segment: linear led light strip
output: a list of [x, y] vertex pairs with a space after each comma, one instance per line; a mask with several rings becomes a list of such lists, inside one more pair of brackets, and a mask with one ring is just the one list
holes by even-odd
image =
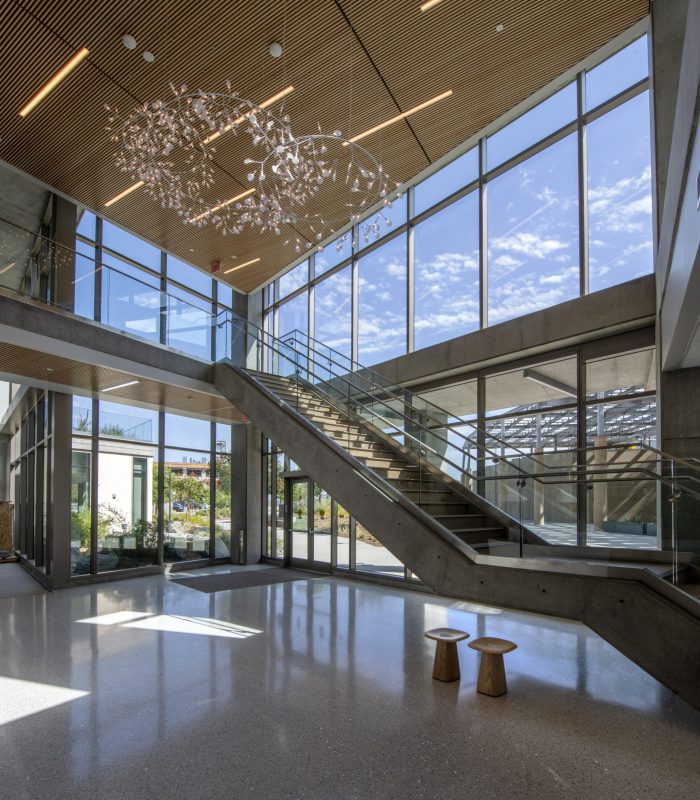
[[193, 218], [189, 221], [195, 222], [229, 205], [254, 193], [256, 188], [251, 188], [227, 200], [216, 206]]
[[[144, 181], [138, 181], [103, 204], [108, 207], [119, 201], [137, 189], [144, 185]], [[290, 85], [261, 103], [260, 108], [266, 108], [294, 91], [294, 86]], [[208, 136], [204, 141], [205, 145], [210, 143], [223, 134], [217, 131]], [[240, 117], [224, 129], [224, 133], [241, 123], [245, 120], [245, 117]], [[234, 198], [227, 202], [233, 202], [239, 198]], [[205, 215], [201, 215], [198, 219]], [[223, 205], [216, 208], [223, 207]]]
[[420, 10], [421, 12], [425, 12], [429, 10], [442, 1], [440, 0], [428, 0], [422, 4], [421, 3]]
[[[349, 139], [350, 142], [356, 142], [384, 128], [410, 116], [440, 101], [449, 97], [453, 94], [453, 90], [450, 89], [426, 101], [359, 134]], [[347, 142], [343, 144], [347, 147]]]
[[258, 262], [261, 260], [259, 257], [248, 261], [224, 271], [224, 274], [228, 274], [232, 272], [253, 264]]
[[10, 270], [15, 266], [15, 262], [14, 261], [7, 264], [3, 267], [0, 270], [0, 274], [4, 274]]
[[135, 380], [128, 382], [106, 388], [99, 390], [99, 391], [103, 392], [108, 392], [127, 387], [139, 384], [140, 380]]
[[[246, 116], [241, 116], [224, 128], [223, 131], [216, 131], [214, 132], [204, 139], [204, 144], [209, 144], [221, 136], [222, 134], [227, 132], [245, 121]], [[294, 86], [290, 85], [276, 94], [259, 104], [259, 108], [266, 108], [288, 95], [294, 90]]]
[[40, 90], [19, 112], [21, 117], [26, 117], [44, 98], [86, 58], [89, 53], [88, 49], [84, 47], [74, 55]]
[[135, 183], [108, 201], [104, 203], [104, 207], [108, 207], [122, 199], [128, 195], [132, 192], [144, 185], [144, 180], [140, 180]]

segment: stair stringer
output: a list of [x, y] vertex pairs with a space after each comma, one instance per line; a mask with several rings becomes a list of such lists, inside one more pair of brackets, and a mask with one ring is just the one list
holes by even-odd
[[562, 559], [521, 559], [479, 555], [358, 460], [354, 458], [244, 370], [225, 360], [215, 366], [215, 383], [219, 392], [236, 406], [361, 523], [430, 588], [441, 595], [582, 621], [617, 649], [694, 706], [700, 709], [700, 603], [642, 568], [613, 566], [604, 567]]

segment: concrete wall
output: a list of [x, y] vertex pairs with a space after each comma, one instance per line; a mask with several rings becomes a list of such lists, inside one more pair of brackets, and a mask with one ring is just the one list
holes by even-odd
[[700, 313], [700, 145], [696, 133], [700, 101], [700, 3], [683, 0], [658, 0], [654, 3], [653, 22], [660, 35], [655, 47], [654, 92], [655, 115], [657, 235], [656, 265], [659, 323], [658, 339], [661, 369], [668, 370], [688, 366], [687, 354], [697, 330]]
[[[654, 164], [656, 179], [657, 196], [662, 202], [665, 195], [668, 166], [670, 157], [673, 128], [672, 124], [675, 114], [681, 67], [681, 59], [689, 1], [685, 0], [655, 0], [651, 5], [652, 29], [652, 58], [651, 73], [653, 90], [658, 86], [659, 91], [653, 91], [653, 111], [656, 122], [653, 133], [654, 149]], [[656, 201], [657, 226], [662, 208]]]

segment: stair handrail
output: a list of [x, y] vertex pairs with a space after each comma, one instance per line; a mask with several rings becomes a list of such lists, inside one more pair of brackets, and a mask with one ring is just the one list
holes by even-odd
[[[235, 321], [250, 329], [254, 329], [256, 341], [268, 341], [264, 345], [294, 364], [298, 383], [300, 374], [298, 358], [301, 355], [307, 365], [306, 369], [308, 373], [308, 364], [312, 363], [333, 374], [335, 379], [340, 380], [372, 398], [370, 393], [350, 381], [347, 375], [355, 375], [353, 372], [340, 375], [331, 372], [331, 362], [322, 365], [307, 352], [299, 352], [296, 348], [291, 346], [288, 339], [283, 340], [261, 329], [249, 321], [235, 315]], [[604, 482], [606, 478], [597, 478], [592, 476], [620, 472], [619, 468], [607, 470], [601, 468], [607, 465], [596, 465], [600, 469], [586, 472], [585, 477], [578, 475], [578, 464], [556, 472], [542, 473], [535, 473], [525, 469], [521, 465], [512, 463], [505, 457], [492, 451], [486, 446], [479, 445], [479, 449], [489, 453], [491, 460], [505, 462], [523, 478], [530, 478], [540, 484], [555, 483], [579, 483], [583, 480], [593, 483]], [[436, 457], [454, 467], [458, 473], [472, 480], [496, 481], [511, 479], [516, 475], [498, 476], [478, 475], [457, 465], [444, 454], [440, 453], [423, 441], [397, 426], [394, 421], [383, 416], [359, 401], [356, 396], [353, 401], [377, 418], [403, 435], [408, 437], [418, 444], [418, 453], [423, 448], [429, 449]], [[700, 494], [645, 467], [629, 465], [624, 468], [625, 473], [639, 473], [648, 479], [658, 481], [664, 485], [700, 500]], [[317, 384], [309, 383], [308, 387], [323, 395], [324, 400], [341, 413], [346, 414], [347, 410], [338, 407], [332, 397], [321, 390]], [[433, 436], [449, 444], [451, 444], [421, 423], [401, 412], [396, 412], [399, 416], [426, 431], [429, 436]], [[296, 355], [294, 359], [280, 351], [280, 344]], [[635, 478], [622, 478], [616, 477], [616, 481], [631, 481]], [[552, 481], [553, 478], [566, 478], [567, 480]], [[367, 422], [362, 417], [358, 417], [359, 421]], [[406, 448], [411, 455], [411, 448]], [[320, 377], [314, 372], [314, 377]], [[327, 379], [323, 383], [330, 383]], [[297, 342], [292, 337], [291, 341]]]
[[[358, 364], [344, 354], [317, 340], [300, 330], [295, 329], [280, 339], [287, 341], [289, 337], [301, 340], [302, 347], [304, 339], [322, 347], [338, 356], [350, 364], [349, 372], [353, 374], [368, 373], [388, 384], [375, 387], [413, 408], [412, 401], [396, 393], [395, 389], [403, 390], [412, 396], [411, 390], [397, 383], [393, 383], [386, 377], [372, 369]], [[652, 453], [662, 459], [682, 464], [698, 475], [692, 480], [700, 485], [700, 466], [695, 459], [684, 459], [676, 457], [642, 442], [624, 443], [618, 442], [610, 445], [570, 448], [556, 451], [560, 453], [570, 452], [575, 453], [588, 452], [599, 449], [640, 449]], [[481, 433], [503, 447], [516, 452], [516, 456], [498, 456], [505, 460], [516, 457], [528, 458], [538, 464], [545, 470], [554, 470], [554, 466], [539, 458], [537, 454], [528, 453], [515, 445], [494, 435], [473, 421], [460, 419], [460, 424], [470, 426], [477, 434]], [[462, 449], [466, 450], [468, 444], [481, 448], [477, 441], [451, 428], [452, 433], [464, 441]], [[431, 401], [421, 398], [421, 402], [439, 413], [451, 416], [450, 412]], [[586, 470], [586, 465], [578, 458], [574, 467], [580, 470]], [[416, 408], [415, 412], [431, 418], [427, 410]]]

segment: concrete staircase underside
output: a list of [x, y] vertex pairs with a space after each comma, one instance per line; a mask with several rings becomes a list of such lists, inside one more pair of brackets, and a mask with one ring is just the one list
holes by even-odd
[[[642, 566], [620, 566], [565, 559], [520, 559], [491, 555], [487, 547], [480, 554], [459, 535], [469, 528], [469, 519], [451, 520], [428, 502], [415, 503], [410, 484], [416, 470], [358, 425], [349, 428], [322, 399], [291, 391], [287, 381], [265, 376], [257, 378], [229, 362], [219, 362], [215, 368], [215, 387], [310, 475], [431, 589], [442, 595], [579, 620], [695, 707], [700, 708], [700, 603]], [[474, 519], [476, 526], [494, 528], [494, 541], [508, 541], [507, 524], [480, 498], [473, 497], [462, 504], [459, 516], [480, 515], [488, 521]], [[440, 491], [441, 501], [451, 502], [443, 482], [435, 479], [423, 488]], [[334, 430], [348, 437], [349, 452], [332, 438]], [[297, 404], [310, 418], [294, 409]]]

